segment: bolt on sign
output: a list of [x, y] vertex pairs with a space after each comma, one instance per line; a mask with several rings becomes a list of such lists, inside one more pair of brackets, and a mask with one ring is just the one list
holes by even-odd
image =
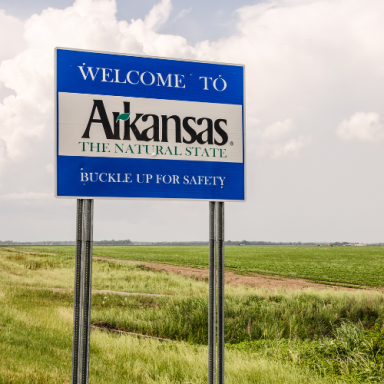
[[245, 182], [244, 70], [244, 66], [207, 62], [203, 62], [57, 48], [55, 57], [56, 81], [55, 99], [56, 103], [56, 170], [55, 188], [57, 197], [85, 199], [102, 198], [145, 198], [223, 201], [244, 201], [246, 197]]

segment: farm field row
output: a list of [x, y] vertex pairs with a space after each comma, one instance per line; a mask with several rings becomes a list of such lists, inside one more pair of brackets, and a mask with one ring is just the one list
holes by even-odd
[[[384, 287], [384, 247], [338, 247], [274, 246], [225, 246], [225, 264], [226, 268], [242, 274], [251, 273], [285, 276], [295, 278], [303, 278], [319, 282], [349, 284], [377, 287]], [[208, 268], [208, 248], [203, 246], [95, 246], [93, 254], [97, 256], [101, 256], [120, 259], [161, 263], [204, 268]], [[39, 252], [47, 252], [62, 255], [75, 255], [75, 246], [20, 246], [14, 248]]]

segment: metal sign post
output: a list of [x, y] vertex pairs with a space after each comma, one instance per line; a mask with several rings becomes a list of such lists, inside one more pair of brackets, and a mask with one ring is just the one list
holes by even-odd
[[217, 318], [218, 324], [217, 336], [218, 342], [218, 357], [217, 361], [218, 369], [217, 367], [218, 384], [224, 384], [224, 320], [225, 322], [224, 313], [224, 286], [225, 282], [224, 269], [224, 202], [217, 202], [217, 221], [218, 225], [217, 228], [218, 250], [218, 314]]
[[92, 272], [92, 256], [93, 234], [93, 200], [89, 199], [77, 199], [77, 229], [75, 271], [74, 310], [73, 333], [72, 373], [72, 384], [84, 384], [88, 383], [89, 366], [89, 350], [90, 328], [91, 294]]
[[[208, 384], [216, 384], [216, 373], [217, 375], [217, 384], [224, 384], [224, 324], [225, 320], [224, 315], [224, 285], [225, 281], [224, 274], [224, 202], [210, 202], [209, 205], [209, 303], [208, 326]], [[216, 337], [217, 339], [217, 370], [216, 367]]]
[[208, 317], [208, 384], [216, 384], [216, 202], [209, 202], [209, 294]]

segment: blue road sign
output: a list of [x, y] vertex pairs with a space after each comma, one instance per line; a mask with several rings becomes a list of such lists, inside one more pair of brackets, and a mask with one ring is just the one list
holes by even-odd
[[56, 87], [55, 93], [56, 157], [56, 197], [75, 198], [147, 198], [234, 201], [245, 201], [245, 138], [244, 115], [244, 66], [219, 63], [137, 56], [57, 48], [55, 52]]

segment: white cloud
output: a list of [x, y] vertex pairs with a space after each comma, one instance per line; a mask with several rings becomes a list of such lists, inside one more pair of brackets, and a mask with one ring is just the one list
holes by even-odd
[[154, 31], [160, 28], [168, 19], [171, 12], [172, 8], [171, 0], [163, 0], [154, 6], [146, 17], [144, 22], [147, 28]]
[[0, 196], [0, 200], [6, 200], [4, 201], [11, 200], [19, 200], [23, 201], [28, 200], [41, 200], [48, 199], [52, 197], [52, 193], [40, 192], [23, 192], [19, 193], [12, 193], [1, 195]]
[[274, 123], [266, 127], [261, 134], [261, 138], [265, 140], [273, 140], [278, 139], [284, 136], [293, 130], [293, 123], [292, 119], [285, 119], [285, 120]]
[[302, 150], [309, 145], [313, 143], [313, 138], [310, 136], [297, 135], [292, 137], [295, 125], [292, 119], [288, 118], [271, 124], [262, 129], [258, 128], [260, 121], [254, 118], [249, 118], [247, 126], [249, 128], [247, 132], [248, 152], [249, 156], [259, 159], [271, 159], [275, 160], [291, 158], [297, 158]]
[[267, 142], [255, 144], [250, 147], [251, 153], [255, 153], [254, 154], [256, 158], [265, 159], [272, 159], [277, 160], [283, 158], [297, 158], [302, 149], [306, 147], [312, 143], [312, 138], [308, 137], [298, 136], [298, 137], [290, 139], [284, 142], [272, 142], [274, 143]]
[[52, 163], [50, 163], [46, 165], [45, 168], [47, 173], [52, 174], [54, 173], [54, 167]]
[[5, 14], [5, 11], [0, 9], [0, 24], [1, 28], [0, 39], [0, 62], [5, 59], [11, 58], [21, 51], [26, 48], [26, 43], [23, 37], [24, 27], [22, 22], [16, 18]]
[[191, 12], [192, 8], [191, 6], [190, 8], [186, 8], [181, 10], [175, 17], [173, 21], [177, 21], [177, 20], [182, 18], [184, 17]]
[[359, 112], [354, 114], [348, 119], [344, 119], [338, 126], [336, 130], [336, 135], [341, 139], [347, 141], [379, 143], [384, 141], [384, 118], [377, 113], [370, 112], [372, 113]]

